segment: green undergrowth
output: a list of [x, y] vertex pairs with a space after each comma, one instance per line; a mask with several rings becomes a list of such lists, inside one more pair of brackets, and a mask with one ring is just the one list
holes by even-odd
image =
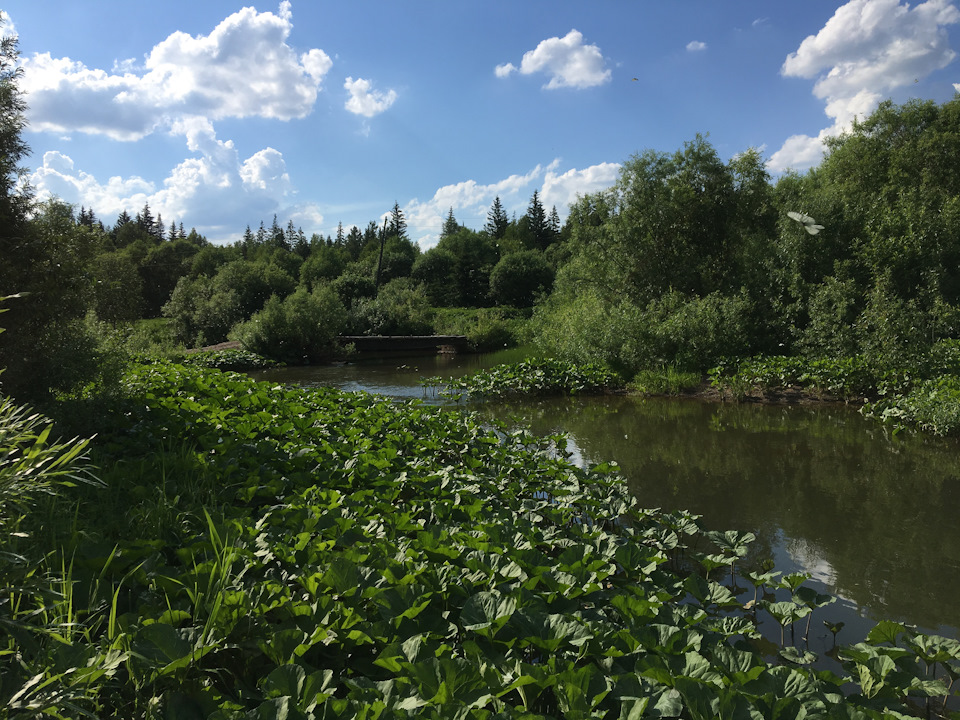
[[[832, 600], [802, 585], [805, 578], [747, 565], [752, 533], [705, 531], [690, 514], [642, 508], [611, 465], [582, 469], [567, 462], [563, 437], [537, 438], [522, 430], [483, 426], [475, 416], [414, 403], [399, 405], [362, 394], [256, 383], [238, 374], [156, 364], [134, 368], [125, 379], [126, 398], [97, 423], [96, 456], [106, 488], [58, 498], [73, 517], [72, 532], [43, 551], [34, 575], [48, 584], [45, 592], [29, 594], [7, 582], [0, 608], [0, 699], [9, 715], [118, 718], [627, 718], [654, 717], [715, 718], [879, 717], [939, 712], [960, 669], [960, 644], [891, 623], [879, 624], [864, 643], [836, 648], [836, 671], [818, 669], [803, 640], [815, 612]], [[759, 623], [779, 624], [779, 645], [760, 640]]]
[[927, 353], [912, 360], [908, 367], [893, 366], [880, 360], [862, 357], [813, 359], [783, 356], [759, 356], [720, 364], [709, 372], [712, 386], [737, 400], [756, 393], [765, 394], [795, 390], [825, 398], [863, 402], [861, 412], [882, 422], [896, 432], [911, 429], [939, 436], [960, 436], [960, 341], [946, 340], [938, 343]]
[[554, 395], [578, 395], [599, 393], [622, 386], [622, 381], [613, 373], [596, 363], [577, 364], [550, 358], [530, 358], [519, 362], [503, 364], [459, 378], [429, 378], [421, 381], [426, 388], [440, 388], [443, 396], [454, 398], [493, 399]]
[[221, 370], [238, 371], [256, 370], [281, 366], [281, 363], [263, 356], [246, 350], [235, 348], [216, 350], [209, 350], [188, 354], [181, 362], [184, 366], [203, 367]]
[[675, 396], [699, 388], [703, 381], [703, 377], [700, 373], [681, 370], [675, 366], [670, 365], [659, 368], [644, 370], [637, 373], [629, 385], [631, 391], [644, 395], [670, 395]]

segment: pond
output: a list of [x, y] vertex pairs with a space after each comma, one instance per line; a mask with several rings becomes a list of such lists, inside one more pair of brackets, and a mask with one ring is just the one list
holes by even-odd
[[[484, 416], [526, 424], [537, 434], [568, 433], [574, 461], [586, 464], [614, 460], [642, 505], [673, 510], [686, 509], [702, 516], [701, 524], [714, 529], [752, 530], [758, 537], [751, 554], [774, 559], [778, 571], [805, 571], [841, 602], [825, 611], [833, 622], [843, 621], [842, 642], [857, 642], [878, 619], [891, 619], [918, 625], [921, 629], [957, 637], [960, 576], [960, 447], [957, 443], [912, 435], [890, 436], [883, 428], [844, 405], [774, 405], [707, 403], [683, 399], [607, 396], [471, 405], [470, 409]], [[461, 355], [378, 360], [323, 367], [284, 368], [255, 374], [258, 379], [375, 392], [404, 400], [426, 397], [419, 378], [436, 375], [455, 376], [519, 357]], [[827, 650], [833, 640], [819, 621], [811, 636], [811, 650]]]

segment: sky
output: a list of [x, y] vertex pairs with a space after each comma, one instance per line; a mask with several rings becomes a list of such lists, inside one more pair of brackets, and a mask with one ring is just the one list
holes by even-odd
[[495, 196], [510, 215], [522, 216], [535, 189], [548, 210], [554, 205], [563, 219], [575, 197], [614, 185], [622, 163], [647, 150], [672, 153], [702, 133], [725, 161], [750, 148], [759, 148], [774, 177], [790, 168], [801, 172], [821, 161], [824, 137], [839, 133], [887, 99], [902, 103], [914, 98], [946, 102], [960, 90], [960, 7], [949, 0], [908, 3], [895, 0], [768, 2], [581, 0], [269, 0], [252, 5], [224, 0], [94, 0], [6, 0], [2, 33], [18, 35], [30, 154], [24, 161], [38, 199], [53, 197], [92, 210], [109, 227], [124, 209], [133, 216], [146, 205], [165, 222], [194, 228], [213, 242], [238, 241], [246, 227], [291, 222], [311, 237], [378, 221], [398, 203], [408, 223], [408, 234], [424, 249], [434, 246], [449, 211], [465, 226], [481, 230]]

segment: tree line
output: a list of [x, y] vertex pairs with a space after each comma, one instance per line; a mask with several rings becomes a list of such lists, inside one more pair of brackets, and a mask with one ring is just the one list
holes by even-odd
[[53, 200], [38, 203], [25, 183], [24, 100], [19, 91], [15, 41], [7, 40], [0, 61], [0, 258], [0, 296], [19, 295], [5, 302], [0, 352], [6, 391], [66, 389], [95, 379], [106, 363], [105, 330], [165, 317], [177, 342], [190, 348], [237, 338], [252, 348], [285, 360], [318, 360], [330, 351], [338, 334], [416, 334], [434, 331], [445, 309], [534, 308], [526, 334], [545, 352], [572, 360], [599, 361], [629, 377], [644, 368], [674, 366], [702, 372], [725, 359], [761, 354], [831, 357], [868, 356], [901, 366], [960, 332], [960, 108], [960, 101], [885, 103], [843, 135], [829, 140], [827, 157], [813, 170], [771, 178], [760, 152], [752, 148], [724, 162], [706, 137], [698, 136], [673, 153], [648, 150], [627, 159], [613, 188], [579, 197], [562, 225], [555, 207], [548, 212], [535, 190], [524, 215], [509, 219], [498, 196], [481, 230], [463, 227], [450, 208], [436, 246], [424, 252], [410, 238], [398, 203], [383, 220], [308, 238], [293, 222], [250, 225], [235, 242], [221, 245], [143, 208], [106, 226], [93, 210]]

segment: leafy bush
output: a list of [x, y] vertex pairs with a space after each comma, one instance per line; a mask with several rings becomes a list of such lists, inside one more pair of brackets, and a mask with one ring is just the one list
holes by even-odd
[[541, 252], [534, 251], [526, 251], [504, 255], [490, 273], [490, 293], [496, 304], [517, 307], [531, 307], [538, 297], [549, 292], [553, 287], [554, 273]]
[[192, 279], [185, 276], [179, 280], [169, 300], [162, 308], [163, 316], [170, 318], [175, 341], [189, 347], [200, 347], [224, 341], [233, 325], [244, 319], [239, 294], [233, 289], [224, 287], [213, 279], [203, 276]]
[[649, 395], [679, 395], [683, 392], [696, 389], [701, 385], [703, 378], [702, 374], [698, 372], [682, 371], [671, 364], [662, 368], [642, 370], [636, 374], [630, 384], [630, 388], [639, 393]]
[[488, 352], [517, 346], [526, 338], [528, 322], [524, 312], [510, 308], [450, 308], [436, 311], [433, 322], [433, 329], [436, 334], [445, 335], [465, 335], [471, 349], [477, 352]]
[[280, 364], [275, 361], [245, 350], [229, 348], [220, 350], [212, 350], [189, 354], [181, 361], [183, 365], [210, 368], [226, 371], [244, 371], [274, 367]]
[[895, 431], [906, 429], [915, 429], [939, 436], [954, 436], [960, 434], [960, 376], [949, 375], [943, 377], [921, 381], [904, 394], [880, 399], [875, 402], [866, 404], [861, 410], [867, 416], [876, 418], [893, 427]]
[[249, 321], [239, 324], [231, 333], [242, 344], [243, 348], [259, 355], [280, 361], [293, 363], [314, 362], [331, 357], [338, 348], [337, 339], [345, 323], [346, 311], [333, 289], [326, 285], [311, 292], [302, 287], [283, 300], [276, 296], [270, 298], [262, 311], [255, 313]]
[[385, 284], [374, 298], [359, 298], [354, 304], [350, 314], [349, 327], [349, 334], [362, 335], [421, 335], [430, 334], [432, 330], [432, 311], [424, 291], [409, 278], [398, 278]]
[[424, 381], [425, 386], [446, 385], [443, 395], [459, 397], [465, 394], [472, 397], [499, 398], [520, 396], [571, 395], [593, 394], [620, 387], [622, 383], [616, 375], [596, 364], [579, 365], [559, 360], [546, 358], [525, 360], [518, 363], [501, 365], [446, 382], [429, 379]]
[[601, 362], [625, 376], [632, 376], [644, 369], [658, 368], [670, 363], [684, 370], [704, 371], [723, 357], [747, 354], [750, 348], [753, 305], [744, 295], [731, 297], [715, 294], [700, 298], [671, 292], [641, 308], [625, 299], [611, 306], [594, 293], [585, 292], [575, 296], [563, 295], [551, 299], [533, 314], [537, 345], [547, 353], [575, 362]]

